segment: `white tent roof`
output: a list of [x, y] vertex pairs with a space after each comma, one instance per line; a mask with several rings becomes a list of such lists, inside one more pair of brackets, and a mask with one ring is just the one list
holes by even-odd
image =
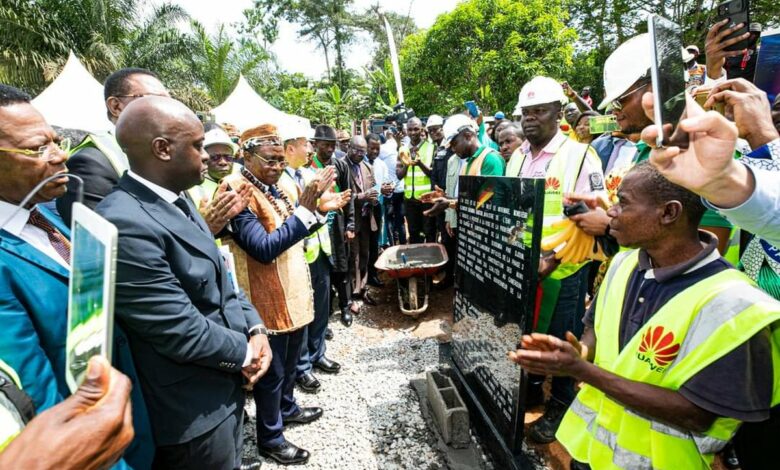
[[103, 96], [103, 86], [89, 73], [71, 51], [64, 68], [54, 81], [40, 94], [31, 102], [43, 115], [49, 124], [66, 128], [97, 132], [111, 129], [112, 125], [106, 115], [105, 102]]
[[237, 127], [241, 131], [266, 123], [271, 123], [281, 127], [288, 124], [292, 121], [310, 126], [309, 120], [298, 116], [288, 114], [275, 108], [256, 93], [243, 76], [239, 77], [237, 86], [222, 104], [212, 110], [217, 123], [229, 123]]

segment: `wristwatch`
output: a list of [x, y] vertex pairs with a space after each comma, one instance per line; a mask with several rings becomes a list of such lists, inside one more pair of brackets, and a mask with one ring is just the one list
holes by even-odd
[[258, 335], [266, 335], [266, 337], [269, 333], [268, 329], [263, 325], [258, 325], [249, 330], [249, 335], [250, 337]]

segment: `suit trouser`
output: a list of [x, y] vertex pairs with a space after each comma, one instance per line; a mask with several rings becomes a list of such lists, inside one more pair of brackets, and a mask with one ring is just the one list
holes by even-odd
[[370, 216], [361, 217], [357, 220], [358, 230], [354, 238], [350, 242], [350, 272], [352, 280], [352, 296], [361, 296], [366, 287], [368, 276], [368, 264], [370, 251], [371, 231], [371, 221]]
[[433, 217], [426, 217], [423, 212], [431, 208], [432, 204], [425, 204], [415, 199], [406, 199], [405, 206], [406, 218], [409, 230], [409, 243], [422, 243], [426, 242], [431, 243], [436, 241], [436, 219]]
[[253, 394], [257, 412], [257, 438], [258, 446], [269, 447], [278, 446], [284, 442], [283, 429], [283, 419], [297, 414], [300, 410], [293, 397], [296, 374], [296, 368], [300, 354], [303, 336], [303, 328], [289, 333], [272, 335], [268, 337], [273, 357], [268, 372], [258, 381], [253, 390]]
[[403, 191], [398, 193], [394, 193], [391, 200], [392, 204], [392, 225], [393, 243], [394, 245], [405, 244], [407, 243], [406, 231], [404, 223], [405, 210], [404, 203], [404, 195]]
[[243, 399], [238, 404], [235, 411], [214, 429], [186, 443], [168, 446], [161, 446], [156, 448], [154, 460], [152, 466], [153, 470], [187, 469], [196, 470], [229, 470], [238, 469], [241, 464], [243, 441]]
[[314, 321], [303, 328], [301, 353], [297, 365], [297, 377], [301, 377], [312, 370], [312, 365], [317, 362], [325, 356], [326, 348], [325, 334], [328, 324], [330, 305], [330, 295], [331, 287], [330, 282], [331, 268], [330, 263], [326, 255], [322, 251], [314, 263], [309, 264], [314, 296]]

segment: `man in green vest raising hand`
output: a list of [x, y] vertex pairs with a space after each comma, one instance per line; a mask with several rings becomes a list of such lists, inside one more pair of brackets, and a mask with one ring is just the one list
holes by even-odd
[[436, 146], [428, 139], [422, 139], [422, 123], [419, 118], [413, 117], [407, 123], [407, 131], [411, 144], [402, 146], [399, 150], [399, 161], [403, 163], [397, 173], [398, 178], [404, 180], [404, 205], [411, 243], [434, 242], [436, 233], [435, 219], [428, 218], [423, 215], [424, 211], [430, 208], [430, 204], [426, 204], [421, 201], [422, 194], [430, 192], [432, 189], [430, 177], [434, 151]]
[[621, 245], [636, 249], [615, 255], [596, 298], [585, 316], [585, 330], [580, 341], [569, 331], [565, 340], [537, 333], [522, 337], [522, 348], [509, 356], [529, 372], [572, 377], [584, 384], [563, 418], [556, 436], [574, 459], [573, 468], [618, 469], [710, 469], [715, 454], [723, 449], [742, 423], [768, 419], [770, 407], [780, 402], [780, 393], [772, 362], [778, 360], [780, 304], [759, 289], [718, 254], [716, 236], [698, 229], [704, 208], [698, 195], [668, 181], [651, 165], [642, 162], [625, 176], [618, 192], [619, 202], [609, 209], [611, 233]]

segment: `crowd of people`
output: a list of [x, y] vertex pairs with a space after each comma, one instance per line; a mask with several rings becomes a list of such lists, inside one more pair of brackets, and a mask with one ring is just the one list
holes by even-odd
[[[754, 52], [728, 50], [733, 43], [758, 36], [759, 26], [738, 37], [722, 22], [712, 26], [705, 42], [706, 66], [697, 63], [698, 46], [686, 47], [687, 115], [679, 127], [690, 134], [689, 148], [656, 147], [657, 127], [653, 124], [650, 38], [645, 33], [623, 42], [604, 63], [604, 99], [595, 107], [589, 86], [579, 93], [561, 80], [539, 75], [521, 86], [515, 111], [487, 116], [474, 111], [388, 123], [381, 133], [354, 134], [325, 125], [310, 128], [296, 121], [262, 122], [248, 129], [200, 121], [189, 108], [172, 98], [153, 71], [137, 68], [118, 69], [104, 83], [106, 111], [114, 130], [89, 134], [73, 148], [47, 124], [23, 90], [0, 84], [0, 312], [4, 333], [0, 341], [0, 468], [172, 468], [253, 469], [261, 462], [241, 457], [246, 393], [254, 397], [258, 456], [284, 464], [306, 463], [311, 453], [284, 438], [285, 426], [309, 424], [322, 416], [323, 408], [298, 406], [294, 392], [315, 393], [328, 384], [321, 374], [338, 374], [343, 366], [327, 355], [331, 316], [348, 328], [366, 305], [376, 305], [369, 288], [383, 286], [374, 265], [383, 248], [405, 243], [442, 243], [451, 261], [433, 283], [443, 289], [455, 283], [460, 176], [498, 176], [545, 179], [543, 235], [555, 235], [567, 218], [611, 256], [603, 262], [560, 260], [555, 249], [542, 251], [537, 275], [543, 292], [535, 325], [510, 358], [531, 375], [525, 406], [544, 406], [544, 414], [528, 428], [528, 437], [543, 444], [559, 440], [572, 456], [572, 468], [708, 468], [719, 453], [730, 467], [771, 468], [772, 443], [780, 427], [780, 334], [780, 254], [780, 96], [773, 101], [746, 78], [745, 69]], [[98, 357], [91, 359], [84, 384], [72, 395], [64, 378], [72, 206], [80, 200], [118, 228], [113, 365]], [[592, 133], [591, 119], [611, 115], [620, 130]], [[51, 177], [24, 207], [21, 202], [40, 183]], [[567, 216], [566, 208], [578, 203], [586, 209]], [[702, 108], [692, 97], [706, 95]]]

